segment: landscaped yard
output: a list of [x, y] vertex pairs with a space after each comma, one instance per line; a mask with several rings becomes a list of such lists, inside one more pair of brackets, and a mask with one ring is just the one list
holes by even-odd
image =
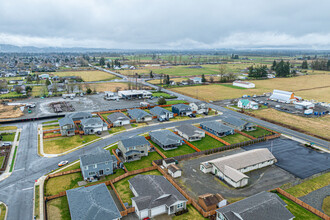
[[238, 133], [234, 133], [236, 134], [225, 136], [226, 137], [221, 137], [221, 139], [222, 139], [230, 144], [240, 143], [246, 141], [250, 140], [250, 139]]
[[2, 135], [2, 141], [14, 141], [15, 135], [15, 133], [4, 133], [0, 134], [1, 137]]
[[205, 218], [191, 205], [187, 205], [188, 212], [184, 214], [177, 216], [175, 216], [171, 219], [174, 220], [207, 220], [207, 218]]
[[47, 203], [47, 219], [50, 220], [69, 220], [71, 219], [68, 202], [67, 200], [67, 196], [63, 196], [49, 201]]
[[224, 144], [207, 135], [202, 140], [198, 141], [191, 142], [191, 144], [192, 144], [202, 151], [209, 149], [217, 148], [218, 147], [225, 146]]
[[186, 144], [184, 144], [178, 147], [177, 149], [169, 150], [166, 151], [164, 150], [155, 143], [153, 141], [149, 140], [149, 141], [163, 153], [168, 157], [174, 157], [176, 156], [188, 154], [196, 152], [195, 150], [190, 147]]
[[5, 156], [0, 156], [0, 168], [2, 168], [4, 160], [5, 160]]
[[69, 150], [92, 141], [98, 139], [99, 137], [95, 135], [83, 135], [81, 138], [79, 135], [75, 135], [71, 137], [58, 137], [46, 139], [43, 140], [44, 150], [45, 153], [50, 154], [55, 154], [62, 153]]
[[302, 207], [290, 200], [283, 196], [279, 194], [278, 195], [287, 205], [286, 209], [287, 208], [295, 217], [294, 219], [297, 220], [307, 220], [305, 219], [312, 220], [318, 220], [322, 218], [320, 218]]
[[[132, 175], [132, 176], [127, 177], [115, 183], [114, 184], [115, 187], [120, 197], [125, 204], [126, 202], [130, 205], [132, 204], [131, 199], [134, 196], [131, 190], [130, 191], [128, 180], [134, 177], [136, 175]], [[140, 175], [161, 175], [161, 173], [157, 170], [153, 170], [151, 171], [139, 174]]]
[[123, 126], [118, 126], [120, 127], [112, 127], [109, 131], [108, 129], [109, 134], [112, 134], [117, 132], [126, 130], [127, 129]]
[[256, 138], [261, 137], [263, 136], [273, 134], [270, 131], [257, 127], [256, 126], [256, 130], [252, 131], [244, 131], [244, 133], [245, 133]]
[[145, 156], [141, 158], [142, 159], [136, 161], [130, 162], [124, 164], [127, 169], [127, 170], [131, 171], [132, 170], [136, 170], [141, 169], [143, 168], [152, 166], [152, 161], [155, 160], [162, 159], [162, 157], [156, 152], [149, 152], [148, 156]]
[[4, 204], [0, 204], [0, 211], [1, 209], [0, 214], [0, 220], [5, 220], [6, 210], [7, 212], [6, 207]]
[[14, 130], [18, 128], [15, 126], [2, 126], [4, 127], [0, 127], [0, 131], [10, 130]]

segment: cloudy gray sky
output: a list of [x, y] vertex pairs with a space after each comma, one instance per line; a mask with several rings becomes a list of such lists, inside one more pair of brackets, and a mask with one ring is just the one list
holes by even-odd
[[267, 48], [282, 47], [330, 49], [330, 0], [275, 0], [136, 0], [0, 0], [0, 43], [11, 44], [22, 46], [88, 47], [134, 49], [198, 49], [221, 48], [250, 48], [263, 47]]

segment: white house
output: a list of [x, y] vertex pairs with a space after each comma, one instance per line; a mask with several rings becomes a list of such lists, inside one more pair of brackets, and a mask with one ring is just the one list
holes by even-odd
[[240, 99], [237, 104], [238, 107], [240, 108], [247, 109], [251, 109], [255, 110], [258, 109], [258, 103], [257, 103], [253, 101], [251, 101], [247, 99]]
[[202, 82], [202, 78], [198, 77], [193, 77], [189, 79], [192, 80], [194, 84], [201, 84]]
[[180, 177], [182, 174], [182, 170], [175, 165], [169, 165], [168, 168], [168, 173], [174, 178]]
[[250, 82], [244, 81], [235, 81], [233, 82], [233, 86], [235, 86], [245, 88], [255, 88], [255, 84]]
[[192, 111], [197, 113], [198, 114], [205, 114], [203, 113], [207, 114], [209, 111], [208, 104], [205, 102], [192, 102], [194, 103], [190, 103], [189, 106], [190, 106]]

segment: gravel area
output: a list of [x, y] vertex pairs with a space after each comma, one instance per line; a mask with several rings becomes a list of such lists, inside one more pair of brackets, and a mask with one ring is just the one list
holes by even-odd
[[330, 185], [324, 187], [314, 191], [304, 196], [299, 198], [301, 200], [311, 206], [322, 212], [323, 212], [322, 208], [323, 200], [328, 196], [330, 196]]

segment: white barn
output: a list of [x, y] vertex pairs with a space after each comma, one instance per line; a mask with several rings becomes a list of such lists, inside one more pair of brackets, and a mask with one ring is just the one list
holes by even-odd
[[245, 175], [244, 173], [264, 167], [274, 164], [277, 160], [267, 148], [263, 148], [259, 149], [256, 149], [228, 156], [222, 157], [212, 160], [200, 163], [200, 170], [204, 173], [211, 173], [215, 175], [221, 179], [225, 181], [230, 185], [236, 188], [246, 186], [248, 183], [249, 176]]
[[280, 90], [273, 90], [273, 92], [271, 96], [268, 98], [274, 101], [277, 101], [285, 103], [291, 103], [296, 100], [296, 98], [293, 92], [289, 92]]
[[245, 88], [255, 88], [255, 84], [250, 82], [244, 81], [235, 81], [233, 82], [233, 86], [235, 86]]

